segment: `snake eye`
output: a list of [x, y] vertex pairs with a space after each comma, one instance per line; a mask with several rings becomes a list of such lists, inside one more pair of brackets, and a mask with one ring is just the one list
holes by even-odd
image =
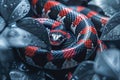
[[49, 35], [49, 38], [52, 39], [52, 35]]
[[61, 34], [61, 38], [60, 36], [59, 39], [61, 41], [63, 41], [64, 38]]

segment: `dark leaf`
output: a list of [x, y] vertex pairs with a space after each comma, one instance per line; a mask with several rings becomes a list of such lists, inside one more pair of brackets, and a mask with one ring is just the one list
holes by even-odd
[[[51, 49], [50, 45], [49, 36], [48, 38], [48, 33], [45, 27], [36, 20], [33, 18], [28, 17], [26, 18], [25, 18], [21, 20], [17, 23], [17, 26], [23, 29], [24, 30], [28, 31], [29, 32], [35, 36], [40, 39], [41, 43], [40, 45], [43, 46], [44, 49], [50, 50]], [[44, 45], [45, 45], [45, 46], [44, 47]]]
[[4, 29], [6, 24], [3, 18], [0, 16], [0, 34]]
[[115, 78], [119, 78], [120, 70], [120, 51], [119, 51], [116, 49], [110, 49], [108, 50], [107, 50], [101, 53], [97, 53], [99, 54], [96, 59], [95, 62], [95, 72], [102, 75], [107, 77], [111, 77], [115, 79], [113, 80], [119, 80]]
[[101, 36], [101, 40], [120, 40], [120, 24], [119, 26], [120, 22], [120, 12], [116, 13], [115, 15], [112, 15], [114, 16], [110, 18], [110, 19], [104, 28]]
[[120, 0], [113, 0], [115, 1], [111, 0], [92, 0], [89, 4], [97, 5], [97, 6], [101, 7], [107, 16], [111, 16], [117, 12], [119, 12], [120, 10]]
[[94, 62], [90, 61], [85, 61], [81, 63], [77, 68], [73, 74], [73, 76], [71, 80], [73, 79], [74, 80], [91, 80], [92, 76], [94, 75], [94, 71], [93, 66], [94, 66]]
[[28, 13], [30, 9], [30, 5], [28, 1], [26, 0], [1, 0], [0, 5], [0, 11], [1, 15], [8, 23], [16, 21], [22, 18]]

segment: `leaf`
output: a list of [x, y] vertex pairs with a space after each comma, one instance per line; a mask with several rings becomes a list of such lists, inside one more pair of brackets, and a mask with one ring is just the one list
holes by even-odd
[[28, 1], [26, 0], [2, 0], [0, 4], [0, 11], [1, 15], [5, 20], [6, 21], [9, 23], [14, 22], [22, 18], [28, 13], [30, 9], [30, 5]]
[[115, 1], [111, 0], [93, 0], [88, 4], [92, 4], [100, 7], [101, 9], [102, 7], [102, 9], [105, 13], [107, 16], [111, 16], [115, 14], [115, 13], [120, 11], [120, 0], [113, 0]]
[[120, 24], [119, 26], [120, 22], [120, 12], [117, 13], [110, 18], [110, 19], [103, 30], [101, 37], [101, 40], [120, 40], [120, 29], [119, 31], [120, 27]]
[[3, 18], [0, 16], [0, 34], [4, 29], [6, 24]]
[[80, 63], [76, 70], [74, 71], [73, 76], [71, 80], [73, 79], [74, 80], [87, 80], [91, 79], [91, 78], [94, 74], [94, 68], [93, 70], [94, 62], [90, 61], [85, 61], [81, 63]]
[[50, 41], [49, 40], [48, 33], [45, 27], [36, 20], [33, 18], [28, 17], [23, 19], [22, 18], [19, 22], [18, 20], [17, 26], [22, 29], [27, 31], [32, 34], [38, 38], [39, 38], [39, 39], [41, 42], [41, 47], [48, 50], [51, 50]]
[[113, 80], [118, 80], [115, 78], [119, 78], [120, 70], [120, 66], [119, 68], [120, 64], [120, 51], [116, 49], [111, 49], [107, 50], [102, 52], [103, 53], [98, 53], [98, 56], [96, 57], [94, 69], [95, 69], [96, 73], [109, 77], [113, 77], [115, 79]]

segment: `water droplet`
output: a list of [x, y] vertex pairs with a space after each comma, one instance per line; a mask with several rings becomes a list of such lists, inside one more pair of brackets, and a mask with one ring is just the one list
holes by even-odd
[[105, 36], [102, 38], [106, 38], [106, 34]]
[[21, 16], [21, 14], [18, 14], [18, 16]]
[[11, 27], [16, 27], [16, 24], [12, 24]]
[[13, 4], [10, 4], [10, 6], [13, 6]]
[[23, 12], [23, 13], [27, 13], [27, 12], [26, 8]]
[[15, 16], [12, 16], [12, 18], [15, 18]]
[[5, 3], [4, 7], [6, 8], [7, 6]]

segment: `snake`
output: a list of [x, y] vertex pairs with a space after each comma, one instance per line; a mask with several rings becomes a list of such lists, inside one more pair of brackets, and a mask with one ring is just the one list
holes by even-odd
[[52, 45], [52, 49], [63, 49], [69, 46], [69, 47], [73, 45], [75, 41], [75, 37], [69, 32], [67, 32], [64, 26], [61, 22], [46, 18], [36, 18], [36, 20], [37, 20], [46, 27], [49, 33], [49, 37], [51, 45]]
[[72, 9], [85, 15], [89, 18], [94, 19], [95, 19], [96, 22], [98, 20], [101, 24], [105, 25], [107, 22], [109, 18], [100, 14], [97, 12], [86, 7], [82, 6], [72, 6], [74, 7], [69, 7]]
[[[47, 52], [42, 52], [41, 48], [36, 46], [28, 46], [25, 48], [24, 49], [22, 53], [24, 53], [25, 58], [24, 59], [29, 63], [30, 61], [27, 60], [27, 58], [30, 58], [31, 62], [32, 62], [33, 62], [32, 64], [38, 67], [42, 66], [43, 68], [53, 70], [59, 70], [68, 69], [72, 68], [76, 66], [81, 62], [89, 58], [94, 52], [97, 46], [98, 47], [99, 45], [101, 52], [103, 49], [101, 40], [99, 40], [96, 29], [95, 28], [93, 23], [83, 14], [77, 12], [70, 9], [64, 5], [56, 1], [46, 0], [35, 0], [32, 2], [36, 1], [35, 5], [37, 10], [35, 11], [40, 11], [40, 12], [42, 16], [40, 17], [48, 18], [58, 21], [65, 26], [66, 30], [72, 32], [76, 39], [76, 41], [73, 46], [64, 48], [65, 49], [57, 50], [51, 50]], [[52, 29], [51, 32], [53, 31], [53, 32], [58, 28], [54, 29], [50, 28]], [[46, 20], [44, 18], [43, 25]], [[59, 29], [62, 31], [64, 31], [64, 29]], [[41, 32], [40, 34], [42, 34]]]
[[[89, 18], [92, 18], [94, 20], [91, 22], [97, 21], [101, 24], [105, 25], [108, 21], [109, 19], [109, 17], [102, 15], [95, 11], [83, 6], [68, 6], [69, 8], [76, 11], [85, 15]], [[37, 2], [40, 2], [37, 0], [33, 0], [31, 1], [33, 6], [37, 4]], [[38, 4], [38, 6], [39, 6], [39, 5]], [[39, 10], [39, 9], [38, 8], [38, 10]], [[38, 12], [39, 14], [39, 11]], [[41, 13], [41, 12], [40, 11], [40, 13]]]
[[[104, 15], [102, 15], [95, 11], [83, 6], [67, 6], [71, 9], [74, 10], [79, 13], [81, 13], [85, 15], [94, 23], [95, 27], [97, 30], [97, 31], [101, 32], [100, 29], [104, 27], [109, 20], [109, 17], [108, 17]], [[34, 6], [38, 3], [36, 2], [40, 2], [37, 0], [33, 0], [31, 1], [33, 6]], [[40, 8], [40, 7], [37, 8], [36, 6], [37, 11], [40, 15], [42, 13], [41, 10], [37, 9]], [[38, 5], [39, 7], [39, 4]], [[43, 8], [41, 8], [41, 9], [42, 9]]]
[[96, 31], [100, 31], [100, 29], [106, 25], [109, 20], [109, 17], [102, 15], [95, 11], [83, 6], [70, 6], [70, 9], [72, 9], [87, 16], [94, 24], [96, 29], [98, 30]]

